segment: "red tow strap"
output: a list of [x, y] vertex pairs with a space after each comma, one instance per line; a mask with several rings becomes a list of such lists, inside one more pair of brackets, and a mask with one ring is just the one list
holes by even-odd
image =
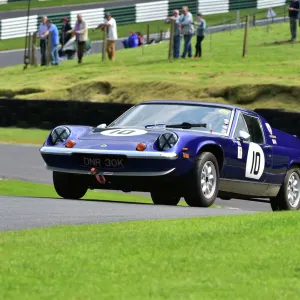
[[92, 174], [95, 175], [95, 176], [97, 180], [100, 184], [105, 184], [106, 182], [106, 177], [105, 179], [104, 175], [99, 175], [98, 172], [99, 174], [99, 170], [95, 168], [92, 168], [91, 171]]

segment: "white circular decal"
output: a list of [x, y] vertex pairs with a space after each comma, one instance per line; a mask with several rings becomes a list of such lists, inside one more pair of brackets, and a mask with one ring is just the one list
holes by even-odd
[[260, 179], [264, 172], [265, 166], [265, 157], [264, 153], [262, 149], [259, 145], [254, 143], [250, 143], [247, 157], [246, 168], [246, 172], [245, 176], [248, 178], [252, 178], [258, 180]]
[[109, 130], [105, 130], [100, 133], [103, 135], [110, 136], [114, 136], [118, 137], [123, 136], [134, 136], [143, 135], [147, 133], [148, 132], [144, 130], [132, 129], [113, 129]]

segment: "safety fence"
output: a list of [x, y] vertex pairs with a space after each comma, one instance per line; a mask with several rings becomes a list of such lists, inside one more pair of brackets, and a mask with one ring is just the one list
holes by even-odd
[[[259, 9], [272, 7], [273, 8], [285, 5], [289, 0], [200, 0], [165, 0], [163, 1], [156, 1], [144, 3], [139, 3], [134, 5], [109, 8], [102, 8], [79, 11], [72, 11], [68, 13], [51, 14], [47, 16], [60, 28], [62, 24], [62, 17], [68, 17], [71, 21], [71, 25], [74, 26], [77, 14], [81, 13], [88, 24], [89, 28], [95, 28], [99, 23], [103, 22], [105, 12], [109, 11], [116, 19], [118, 24], [129, 24], [162, 20], [173, 13], [173, 9], [181, 9], [182, 6], [188, 6], [192, 14], [196, 14], [197, 12], [201, 12], [206, 15], [224, 13], [232, 11], [247, 9]], [[0, 40], [26, 36], [27, 22], [27, 17], [18, 17], [20, 18], [2, 19], [0, 22]], [[36, 32], [41, 16], [36, 15], [30, 16], [29, 29], [29, 33]]]
[[[39, 100], [9, 99], [0, 99], [0, 127], [12, 127], [27, 128], [31, 127], [45, 129], [50, 129], [58, 125], [64, 125], [68, 124], [96, 126], [103, 123], [109, 124], [112, 122], [127, 110], [133, 106], [132, 104], [114, 103], [89, 102], [85, 101]], [[277, 109], [256, 109], [255, 111], [267, 120], [272, 127], [280, 129], [297, 136], [300, 137], [300, 112], [293, 112]]]

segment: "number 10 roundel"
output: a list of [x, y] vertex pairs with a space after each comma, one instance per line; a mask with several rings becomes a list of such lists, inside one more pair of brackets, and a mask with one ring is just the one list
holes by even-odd
[[254, 143], [250, 143], [248, 153], [246, 165], [246, 172], [245, 176], [246, 178], [250, 178], [258, 180], [260, 179], [264, 171], [265, 165], [265, 158], [264, 153], [262, 149], [259, 145]]

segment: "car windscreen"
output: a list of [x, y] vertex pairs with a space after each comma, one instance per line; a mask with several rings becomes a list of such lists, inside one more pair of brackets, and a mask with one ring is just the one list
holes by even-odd
[[109, 126], [118, 127], [128, 127], [132, 126], [137, 127], [143, 127], [151, 125], [166, 125], [187, 123], [194, 124], [206, 124], [206, 128], [200, 127], [193, 128], [193, 130], [206, 131], [213, 133], [224, 134], [228, 134], [230, 120], [231, 118], [232, 110], [230, 109], [220, 107], [197, 105], [169, 104], [143, 104], [136, 106], [124, 114]]

